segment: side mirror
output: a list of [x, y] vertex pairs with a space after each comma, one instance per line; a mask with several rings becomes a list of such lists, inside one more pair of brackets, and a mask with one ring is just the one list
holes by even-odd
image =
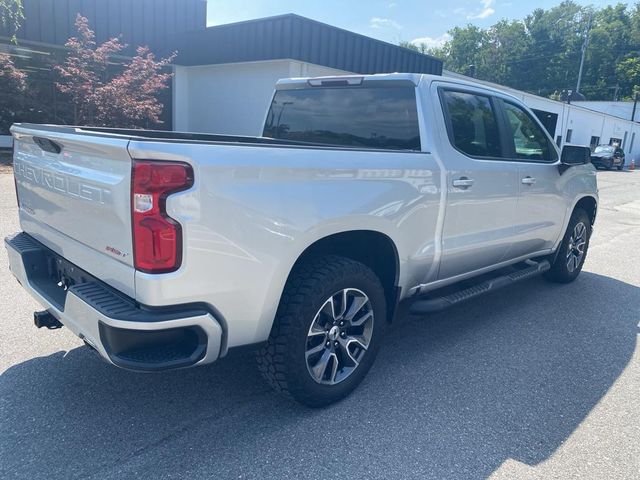
[[570, 166], [582, 165], [590, 163], [591, 151], [589, 147], [575, 146], [571, 145], [567, 145], [563, 147], [561, 155], [561, 162], [563, 165]]

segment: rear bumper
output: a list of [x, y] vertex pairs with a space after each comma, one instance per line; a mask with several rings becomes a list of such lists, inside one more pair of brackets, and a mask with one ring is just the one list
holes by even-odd
[[[21, 233], [5, 239], [11, 271], [23, 287], [57, 319], [92, 347], [107, 361], [122, 368], [143, 371], [155, 371], [188, 367], [213, 362], [219, 357], [222, 340], [222, 327], [205, 306], [195, 305], [164, 307], [149, 307], [141, 305], [70, 263], [25, 233]], [[72, 286], [65, 288], [59, 286], [60, 272], [71, 279], [64, 282]]]

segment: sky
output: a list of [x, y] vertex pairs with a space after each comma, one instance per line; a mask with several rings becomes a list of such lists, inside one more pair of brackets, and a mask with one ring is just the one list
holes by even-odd
[[[430, 46], [438, 46], [448, 39], [447, 31], [456, 26], [464, 26], [470, 23], [482, 27], [489, 27], [503, 18], [514, 19], [522, 19], [536, 7], [550, 8], [559, 4], [561, 0], [539, 0], [532, 2], [517, 0], [452, 0], [436, 1], [414, 0], [214, 0], [208, 0], [208, 26], [282, 14], [293, 13], [392, 43], [403, 41], [412, 41], [417, 44], [424, 43]], [[619, 2], [598, 0], [580, 1], [576, 3], [600, 7], [614, 4]]]

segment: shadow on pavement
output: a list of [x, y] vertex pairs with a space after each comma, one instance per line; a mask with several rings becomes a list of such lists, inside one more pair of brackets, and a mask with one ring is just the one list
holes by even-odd
[[402, 315], [394, 325], [376, 363], [363, 385], [347, 400], [324, 410], [310, 410], [281, 399], [269, 390], [257, 373], [252, 356], [246, 355], [198, 369], [149, 375], [130, 373], [105, 364], [85, 347], [34, 359], [12, 367], [0, 377], [0, 477], [5, 478], [300, 478], [486, 478], [509, 457], [533, 466], [549, 457], [586, 417], [627, 365], [635, 349], [640, 317], [640, 288], [603, 276], [584, 272], [575, 284], [561, 286], [548, 284], [539, 278], [449, 311], [420, 320]]

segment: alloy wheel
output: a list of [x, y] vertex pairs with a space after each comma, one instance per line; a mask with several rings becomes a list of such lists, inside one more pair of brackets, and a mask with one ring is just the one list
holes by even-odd
[[569, 241], [567, 256], [567, 268], [570, 273], [574, 272], [578, 267], [584, 256], [587, 237], [587, 228], [583, 222], [578, 222], [575, 226]]
[[315, 382], [322, 384], [335, 385], [345, 380], [358, 368], [370, 344], [373, 332], [374, 320], [373, 308], [367, 295], [360, 290], [353, 288], [347, 288], [335, 293], [325, 301], [315, 316], [308, 332], [306, 342], [305, 357], [308, 371]]

